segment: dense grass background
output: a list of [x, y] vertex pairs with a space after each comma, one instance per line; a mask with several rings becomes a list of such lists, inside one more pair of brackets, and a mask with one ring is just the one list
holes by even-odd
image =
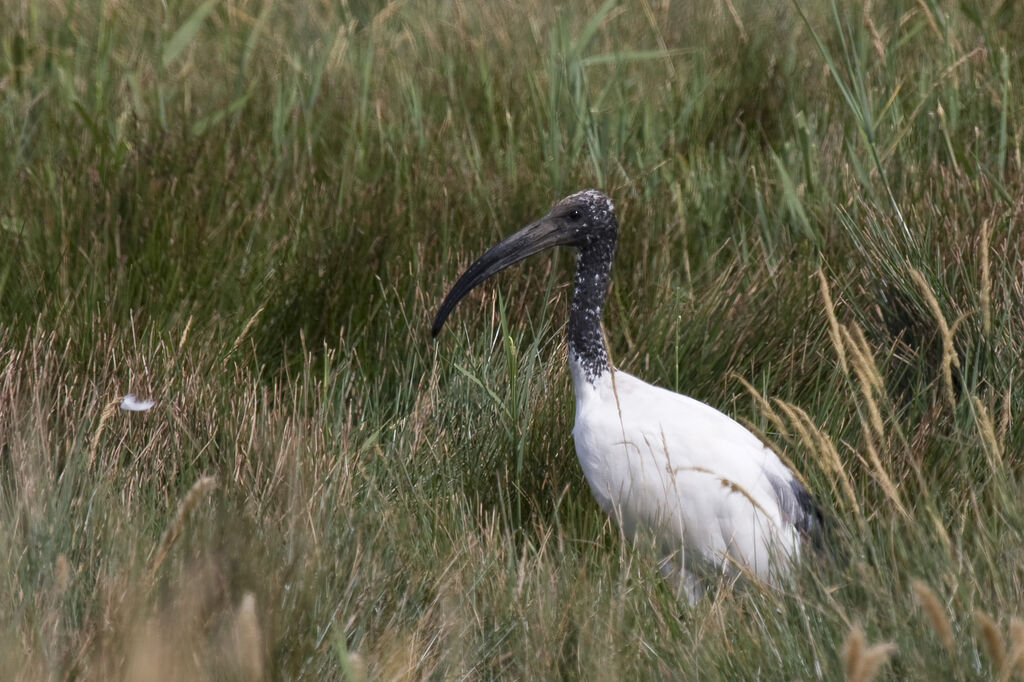
[[[1024, 522], [1022, 147], [1024, 119], [1024, 11], [1018, 2], [765, 3], [761, 1], [550, 3], [275, 2], [271, 1], [0, 2], [0, 679], [803, 678], [869, 677], [875, 664], [894, 679], [985, 679], [1024, 674]], [[466, 299], [437, 343], [429, 341], [429, 319], [449, 284], [484, 247], [546, 211], [553, 199], [592, 185], [614, 196], [623, 226], [606, 326], [616, 364], [648, 380], [695, 396], [750, 424], [792, 462], [836, 520], [837, 558], [807, 561], [793, 590], [778, 595], [724, 586], [692, 609], [680, 604], [657, 572], [651, 548], [624, 541], [592, 502], [571, 447], [572, 402], [563, 338], [572, 256], [537, 257]], [[146, 414], [117, 411], [117, 397], [131, 391], [158, 401]]]

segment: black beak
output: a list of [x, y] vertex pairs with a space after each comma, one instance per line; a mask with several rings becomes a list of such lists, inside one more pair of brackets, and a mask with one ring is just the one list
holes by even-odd
[[529, 225], [491, 247], [467, 269], [451, 289], [438, 310], [432, 326], [432, 336], [436, 337], [451, 312], [461, 299], [475, 287], [493, 275], [530, 256], [550, 247], [573, 244], [575, 240], [576, 230], [549, 216]]

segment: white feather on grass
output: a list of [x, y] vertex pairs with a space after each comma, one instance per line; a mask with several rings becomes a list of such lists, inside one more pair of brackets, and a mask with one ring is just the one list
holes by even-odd
[[120, 409], [128, 411], [146, 411], [150, 409], [155, 405], [155, 401], [151, 400], [139, 400], [132, 392], [124, 396], [120, 403]]

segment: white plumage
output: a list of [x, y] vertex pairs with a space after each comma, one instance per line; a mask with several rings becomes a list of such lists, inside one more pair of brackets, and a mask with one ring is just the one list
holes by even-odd
[[591, 490], [602, 509], [619, 522], [628, 538], [640, 531], [652, 533], [667, 557], [666, 568], [683, 570], [688, 596], [692, 602], [699, 595], [699, 575], [720, 570], [726, 575], [736, 575], [742, 567], [767, 584], [776, 586], [800, 551], [800, 534], [791, 518], [784, 511], [780, 495], [788, 492], [778, 484], [794, 478], [786, 466], [746, 428], [712, 407], [686, 396], [652, 385], [618, 369], [607, 373], [591, 385], [575, 360], [570, 360], [576, 399], [576, 412], [573, 437], [579, 461]]
[[483, 280], [532, 254], [555, 245], [569, 245], [578, 249], [575, 285], [568, 326], [569, 363], [576, 397], [576, 414], [572, 437], [587, 482], [602, 509], [618, 522], [627, 536], [652, 533], [664, 555], [663, 569], [682, 578], [691, 602], [700, 594], [703, 575], [719, 573], [729, 576], [746, 573], [766, 584], [776, 586], [788, 575], [806, 537], [821, 533], [821, 515], [807, 491], [780, 459], [746, 428], [714, 408], [689, 397], [657, 387], [610, 366], [600, 322], [616, 245], [618, 225], [611, 200], [599, 191], [587, 190], [564, 198], [545, 216], [495, 245], [469, 267], [452, 288], [436, 315], [432, 331], [435, 336], [458, 301]]

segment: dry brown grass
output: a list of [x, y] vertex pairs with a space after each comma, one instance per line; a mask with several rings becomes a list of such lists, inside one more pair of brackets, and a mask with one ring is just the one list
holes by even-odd
[[950, 410], [955, 410], [956, 404], [952, 370], [960, 367], [960, 362], [954, 346], [953, 332], [948, 324], [934, 293], [924, 276], [919, 270], [911, 268], [910, 273], [911, 277], [919, 289], [937, 323], [942, 346], [941, 370], [945, 389], [945, 397]]
[[154, 573], [159, 570], [172, 546], [181, 533], [187, 521], [190, 514], [199, 503], [217, 487], [216, 477], [210, 476], [205, 476], [198, 479], [181, 501], [173, 519], [165, 531], [156, 549], [151, 562], [151, 571]]
[[1009, 631], [1010, 649], [1006, 659], [1006, 664], [999, 679], [1008, 679], [1015, 674], [1024, 676], [1024, 619], [1016, 617], [1012, 617], [1010, 621]]
[[845, 678], [848, 682], [869, 682], [874, 679], [882, 667], [897, 651], [897, 647], [891, 642], [878, 643], [868, 646], [866, 637], [861, 626], [855, 625], [849, 632], [844, 642], [841, 653]]
[[1004, 639], [995, 620], [985, 612], [978, 610], [975, 614], [975, 618], [984, 647], [994, 670], [998, 673], [1004, 669], [1007, 653]]
[[[0, 59], [0, 563], [0, 679], [557, 679], [731, 679], [767, 670], [782, 678], [874, 678], [899, 646], [899, 674], [918, 679], [978, 675], [972, 643], [1004, 680], [1022, 671], [1021, 545], [1008, 529], [1022, 527], [1019, 358], [1024, 357], [1019, 259], [1024, 171], [1021, 160], [1021, 28], [996, 10], [973, 17], [954, 3], [940, 15], [925, 1], [894, 11], [879, 1], [854, 7], [731, 0], [725, 3], [367, 3], [363, 2], [71, 3], [6, 3]], [[606, 324], [612, 351], [629, 372], [688, 393], [741, 420], [755, 412], [831, 518], [840, 542], [834, 557], [809, 554], [783, 592], [766, 596], [749, 581], [717, 585], [694, 607], [683, 606], [656, 567], [663, 550], [647, 539], [632, 544], [596, 506], [573, 454], [571, 389], [562, 338], [571, 258], [567, 253], [508, 274], [471, 298], [446, 337], [431, 345], [427, 319], [454, 272], [497, 234], [543, 212], [555, 194], [595, 185], [614, 195], [623, 223]], [[958, 604], [985, 605], [978, 642], [957, 641], [954, 655], [908, 593], [905, 575], [940, 576], [948, 622]], [[131, 392], [161, 399], [148, 413], [120, 414], [110, 397]], [[736, 399], [737, 375], [754, 400]]]
[[945, 610], [937, 596], [926, 582], [919, 580], [914, 580], [911, 584], [913, 590], [936, 635], [948, 651], [952, 653], [954, 651], [955, 643], [953, 631], [951, 624]]

